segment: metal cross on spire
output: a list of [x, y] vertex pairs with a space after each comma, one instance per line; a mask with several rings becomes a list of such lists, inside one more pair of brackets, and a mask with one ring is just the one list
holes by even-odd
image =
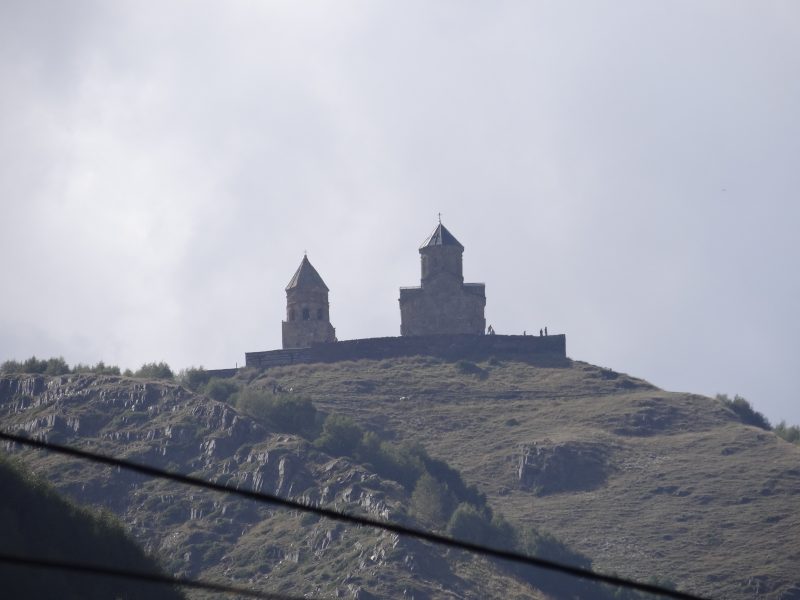
[[438, 215], [438, 219], [440, 226], [441, 224], [441, 212], [439, 212]]

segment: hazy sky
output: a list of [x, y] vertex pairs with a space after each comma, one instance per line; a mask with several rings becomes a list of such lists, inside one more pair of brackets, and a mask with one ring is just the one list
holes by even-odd
[[511, 2], [47, 2], [6, 0], [0, 4], [0, 274], [0, 359], [63, 355], [70, 363], [103, 361], [135, 368], [145, 361], [165, 360], [177, 369], [194, 364], [214, 368], [243, 364], [244, 352], [278, 348], [285, 307], [284, 288], [306, 251], [331, 290], [331, 316], [339, 339], [399, 335], [398, 286], [419, 284], [418, 246], [436, 225], [436, 213], [465, 247], [465, 278], [487, 284], [487, 320], [499, 333], [566, 332], [568, 356], [633, 374], [671, 391], [742, 393], [771, 419], [800, 423], [800, 318], [797, 229], [800, 223], [800, 6], [795, 0]]

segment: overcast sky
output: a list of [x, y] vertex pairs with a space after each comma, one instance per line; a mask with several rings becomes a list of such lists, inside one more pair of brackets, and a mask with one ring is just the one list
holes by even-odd
[[339, 339], [399, 335], [398, 286], [419, 285], [418, 246], [435, 226], [437, 214], [465, 247], [465, 278], [487, 285], [487, 320], [499, 333], [566, 332], [568, 356], [639, 376], [667, 390], [744, 395], [771, 419], [800, 423], [800, 282], [797, 234], [800, 218], [800, 5], [794, 0], [511, 2], [105, 2], [6, 0], [0, 4], [0, 359], [63, 355], [69, 363], [103, 361], [134, 369], [146, 361], [165, 360], [176, 369], [194, 365], [216, 368], [243, 364], [244, 352], [278, 348], [286, 285], [306, 251], [331, 290], [331, 317]]

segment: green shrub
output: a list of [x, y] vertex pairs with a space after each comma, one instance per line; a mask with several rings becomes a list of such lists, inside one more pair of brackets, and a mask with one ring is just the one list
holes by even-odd
[[26, 360], [22, 364], [22, 368], [21, 372], [26, 373], [44, 374], [47, 368], [47, 360], [39, 360], [34, 356], [33, 356]]
[[206, 396], [218, 401], [225, 402], [229, 400], [231, 396], [239, 390], [239, 386], [235, 382], [217, 378], [211, 378], [205, 386], [203, 390]]
[[111, 365], [107, 366], [103, 361], [99, 361], [96, 365], [91, 365], [79, 363], [73, 366], [71, 370], [72, 373], [90, 373], [108, 375], [120, 375], [120, 367]]
[[208, 384], [211, 378], [208, 372], [201, 366], [197, 368], [191, 367], [185, 369], [180, 372], [179, 377], [181, 384], [195, 391]]
[[286, 431], [297, 433], [309, 433], [314, 431], [317, 411], [310, 399], [300, 395], [287, 393], [273, 395], [271, 420], [279, 427], [283, 427]]
[[446, 485], [459, 501], [468, 503], [479, 508], [486, 507], [486, 498], [484, 494], [480, 493], [476, 486], [467, 486], [463, 480], [459, 471], [451, 467], [443, 461], [429, 457], [424, 449], [420, 446], [418, 451], [418, 455], [426, 470], [436, 479]]
[[0, 367], [0, 372], [8, 374], [15, 373], [36, 374], [59, 375], [70, 373], [70, 367], [62, 357], [55, 357], [48, 359], [37, 359], [34, 355], [21, 363], [15, 360], [9, 360], [4, 362]]
[[[380, 441], [379, 435], [369, 431], [362, 434], [360, 442], [351, 453], [360, 461], [371, 465], [377, 474], [400, 483], [407, 491], [413, 491], [418, 483], [418, 480], [426, 474], [445, 487], [454, 498], [454, 502], [466, 502], [482, 508], [486, 505], [485, 495], [481, 494], [475, 486], [466, 486], [459, 472], [442, 461], [430, 457], [423, 446], [419, 444], [404, 444], [398, 445]], [[449, 507], [444, 519], [447, 519], [453, 507]]]
[[247, 388], [236, 394], [235, 404], [238, 409], [263, 423], [279, 430], [294, 433], [307, 433], [314, 431], [316, 417], [316, 409], [310, 399], [296, 394], [275, 394], [257, 389]]
[[[516, 565], [509, 567], [524, 579], [536, 587], [547, 593], [564, 597], [607, 598], [613, 594], [612, 589], [591, 583], [553, 571], [544, 570], [539, 568]], [[552, 535], [527, 528], [522, 534], [518, 543], [519, 550], [526, 554], [556, 562], [585, 569], [591, 569], [591, 560], [584, 555], [570, 548], [563, 542]]]
[[550, 533], [542, 532], [532, 529], [528, 529], [524, 531], [521, 539], [522, 549], [527, 554], [546, 559], [587, 569], [591, 568], [591, 560], [578, 552], [571, 549], [563, 542]]
[[357, 457], [363, 462], [373, 463], [374, 458], [378, 456], [381, 450], [381, 446], [382, 442], [379, 436], [374, 431], [368, 431], [363, 434], [357, 453]]
[[452, 511], [455, 500], [446, 485], [439, 482], [428, 473], [424, 473], [417, 481], [410, 499], [410, 513], [424, 525], [437, 528], [445, 524]]
[[115, 365], [105, 366], [101, 360], [95, 367], [95, 371], [103, 374], [119, 376], [121, 373], [120, 367]]
[[736, 395], [732, 401], [726, 394], [717, 394], [716, 399], [722, 402], [724, 406], [732, 410], [739, 418], [742, 423], [760, 428], [769, 431], [772, 427], [767, 418], [761, 413], [755, 410], [749, 402], [743, 397]]
[[481, 378], [485, 378], [487, 376], [487, 372], [475, 363], [470, 361], [464, 360], [459, 360], [456, 364], [457, 368], [460, 373], [472, 375], [476, 375]]
[[376, 472], [383, 477], [397, 481], [407, 490], [412, 491], [419, 477], [425, 472], [425, 467], [420, 457], [420, 446], [396, 445], [385, 442], [376, 442], [377, 436], [373, 432], [369, 432], [363, 436], [361, 444], [357, 450], [358, 459], [370, 463]]
[[50, 375], [59, 375], [68, 374], [70, 371], [70, 367], [66, 362], [63, 357], [57, 357], [48, 359], [45, 370], [45, 374]]
[[144, 363], [141, 368], [134, 373], [134, 377], [140, 378], [174, 380], [174, 374], [167, 363], [163, 362], [155, 363]]
[[461, 503], [452, 514], [447, 525], [447, 530], [450, 535], [458, 539], [478, 544], [494, 546], [496, 541], [496, 533], [489, 518], [486, 513], [478, 510], [475, 506], [465, 503]]
[[331, 454], [338, 455], [353, 455], [355, 450], [360, 446], [364, 433], [358, 425], [351, 419], [345, 416], [337, 414], [330, 414], [324, 421], [322, 432], [315, 442], [315, 446]]
[[0, 365], [0, 373], [7, 374], [14, 374], [22, 372], [22, 364], [15, 360], [7, 360]]
[[789, 442], [800, 445], [800, 427], [796, 425], [794, 426], [787, 426], [784, 420], [777, 424], [773, 430], [776, 435]]

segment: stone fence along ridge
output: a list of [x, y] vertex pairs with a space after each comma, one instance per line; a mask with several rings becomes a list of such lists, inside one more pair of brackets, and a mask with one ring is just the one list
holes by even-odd
[[246, 367], [262, 368], [300, 363], [331, 362], [365, 359], [380, 359], [421, 355], [434, 356], [451, 360], [464, 359], [480, 360], [489, 358], [542, 359], [566, 359], [566, 335], [532, 336], [454, 334], [448, 335], [408, 336], [359, 339], [314, 344], [307, 348], [287, 349], [245, 353]]

